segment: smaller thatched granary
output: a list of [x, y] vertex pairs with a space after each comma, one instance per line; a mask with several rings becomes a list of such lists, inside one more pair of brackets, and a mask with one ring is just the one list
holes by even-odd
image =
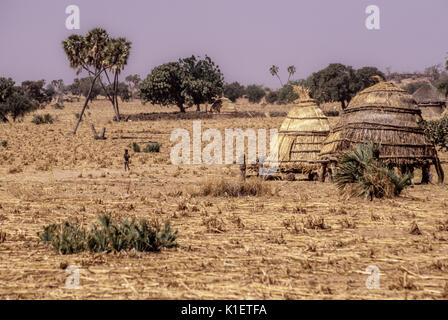
[[422, 120], [421, 112], [412, 96], [392, 83], [388, 82], [381, 82], [359, 92], [351, 101], [341, 116], [339, 123], [335, 126], [323, 145], [319, 157], [324, 160], [334, 161], [341, 152], [352, 149], [357, 144], [372, 142], [380, 145], [380, 159], [390, 167], [398, 167], [404, 170], [412, 170], [415, 166], [423, 169], [423, 182], [427, 182], [430, 164], [434, 164], [439, 176], [439, 181], [443, 181], [443, 174], [435, 147], [426, 140], [423, 130], [417, 123]]
[[294, 102], [295, 106], [291, 109], [281, 126], [278, 135], [278, 153], [279, 169], [284, 172], [294, 172], [309, 173], [316, 172], [320, 166], [317, 162], [322, 143], [330, 132], [329, 121], [322, 111], [316, 104], [314, 100], [310, 98], [308, 89], [294, 85], [294, 89], [300, 98]]
[[427, 82], [416, 91], [414, 92], [413, 96], [422, 112], [422, 117], [426, 119], [427, 118], [437, 117], [441, 115], [444, 111], [446, 107], [445, 98], [430, 82]]

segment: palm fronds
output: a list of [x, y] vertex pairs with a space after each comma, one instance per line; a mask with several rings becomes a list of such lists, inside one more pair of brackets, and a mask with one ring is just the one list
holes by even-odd
[[397, 176], [393, 170], [386, 167], [379, 159], [380, 150], [379, 145], [371, 143], [366, 144], [359, 144], [351, 151], [344, 152], [339, 158], [333, 180], [342, 193], [349, 197], [363, 197], [371, 200], [375, 197], [378, 198], [398, 196], [405, 188], [411, 185], [412, 175]]

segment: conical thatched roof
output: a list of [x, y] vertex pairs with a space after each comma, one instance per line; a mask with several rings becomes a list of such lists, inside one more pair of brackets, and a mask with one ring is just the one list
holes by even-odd
[[420, 104], [444, 104], [445, 102], [445, 98], [442, 93], [439, 92], [437, 88], [433, 86], [430, 82], [427, 82], [418, 89], [418, 90], [414, 92], [413, 96], [417, 103]]
[[334, 158], [343, 151], [351, 149], [357, 144], [371, 142], [381, 144], [381, 151], [380, 158], [390, 165], [396, 166], [408, 164], [418, 166], [429, 160], [434, 160], [436, 156], [435, 148], [426, 141], [423, 131], [417, 123], [422, 120], [421, 112], [412, 96], [390, 82], [381, 82], [360, 92], [353, 98], [341, 117], [339, 122], [332, 131], [324, 143], [321, 151], [320, 158]]
[[325, 139], [329, 133], [329, 121], [322, 111], [316, 104], [314, 100], [310, 98], [307, 90], [300, 87], [294, 87], [300, 98], [295, 101], [296, 105], [292, 108], [283, 122], [280, 128], [278, 136], [278, 157], [280, 168], [289, 169], [296, 171], [309, 172], [318, 168], [318, 165], [308, 161], [313, 160], [317, 160], [321, 148], [321, 144]]

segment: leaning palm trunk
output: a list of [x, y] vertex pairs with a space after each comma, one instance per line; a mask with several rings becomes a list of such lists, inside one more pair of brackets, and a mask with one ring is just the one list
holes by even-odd
[[100, 74], [99, 72], [92, 80], [91, 87], [90, 85], [89, 91], [82, 109], [78, 119], [75, 126], [73, 133], [75, 135], [77, 131], [79, 125], [81, 121], [86, 108], [90, 99], [91, 99], [91, 95], [95, 82], [99, 76]]

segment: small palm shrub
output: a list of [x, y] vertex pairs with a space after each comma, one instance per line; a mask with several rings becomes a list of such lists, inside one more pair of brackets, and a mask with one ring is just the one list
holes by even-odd
[[87, 250], [94, 252], [101, 252], [113, 250], [118, 251], [134, 249], [138, 251], [159, 251], [163, 248], [169, 248], [177, 246], [177, 231], [173, 232], [170, 223], [166, 222], [163, 227], [155, 222], [148, 222], [145, 218], [136, 223], [136, 220], [115, 220], [106, 214], [98, 218], [100, 224], [95, 224], [88, 230], [80, 228], [78, 225], [67, 222], [45, 226], [43, 232], [38, 234], [41, 240], [51, 244], [56, 252], [63, 254], [72, 254]]
[[160, 152], [160, 147], [162, 146], [158, 143], [156, 142], [154, 143], [149, 143], [143, 148], [143, 152], [148, 153], [156, 152], [156, 153]]
[[32, 123], [37, 124], [35, 125], [44, 124], [52, 124], [54, 121], [54, 119], [50, 114], [46, 113], [48, 114], [40, 115], [34, 115], [33, 120], [32, 118]]
[[379, 159], [380, 150], [378, 145], [370, 143], [368, 144], [360, 144], [355, 147], [354, 150], [343, 153], [338, 160], [335, 174], [333, 176], [333, 180], [342, 193], [349, 197], [357, 196], [372, 200], [373, 197], [378, 198], [398, 196], [405, 188], [411, 185], [412, 175], [397, 176], [393, 170], [386, 167]]
[[139, 144], [135, 142], [133, 142], [132, 147], [133, 151], [136, 153], [142, 152], [141, 151], [141, 149]]

